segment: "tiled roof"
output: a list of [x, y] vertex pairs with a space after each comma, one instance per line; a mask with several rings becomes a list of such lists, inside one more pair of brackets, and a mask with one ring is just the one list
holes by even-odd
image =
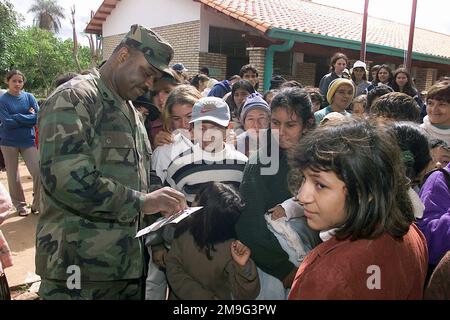
[[[361, 14], [303, 0], [192, 0], [204, 4], [259, 30], [264, 33], [273, 28], [297, 31], [356, 41], [361, 41], [362, 19], [363, 15]], [[395, 22], [368, 16], [367, 43], [407, 50], [409, 32], [409, 26]], [[450, 59], [450, 36], [432, 31], [415, 28], [413, 51], [418, 53]], [[86, 27], [85, 32], [89, 33], [102, 34], [102, 24], [120, 0], [104, 0], [92, 19]]]
[[[363, 15], [353, 12], [307, 1], [297, 0], [195, 0], [264, 32], [272, 28], [277, 28], [298, 31], [350, 40], [361, 41], [361, 36]], [[367, 43], [369, 43], [402, 49], [407, 49], [409, 33], [409, 26], [404, 24], [369, 16], [367, 30]], [[450, 36], [432, 31], [416, 28], [414, 36], [413, 51], [428, 55], [450, 58]]]

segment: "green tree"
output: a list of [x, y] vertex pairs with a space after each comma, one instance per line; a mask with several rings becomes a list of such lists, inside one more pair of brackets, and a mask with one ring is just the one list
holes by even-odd
[[0, 0], [0, 65], [0, 75], [3, 75], [8, 68], [11, 63], [11, 59], [10, 48], [19, 25], [20, 16], [14, 9], [12, 4], [7, 0]]
[[35, 0], [35, 2], [32, 6], [28, 11], [35, 15], [34, 22], [35, 26], [48, 31], [53, 31], [56, 33], [58, 33], [61, 27], [61, 23], [60, 19], [65, 19], [64, 13], [64, 9], [57, 3], [57, 0]]
[[[20, 69], [27, 77], [26, 90], [30, 91], [39, 96], [47, 96], [49, 91], [53, 89], [53, 82], [55, 78], [62, 74], [69, 72], [78, 72], [72, 57], [73, 41], [70, 39], [63, 41], [59, 39], [51, 32], [33, 27], [17, 31], [17, 36], [13, 46], [12, 58], [14, 62], [14, 68]], [[89, 67], [90, 59], [90, 52], [88, 47], [79, 47], [79, 56], [81, 68], [85, 69]]]

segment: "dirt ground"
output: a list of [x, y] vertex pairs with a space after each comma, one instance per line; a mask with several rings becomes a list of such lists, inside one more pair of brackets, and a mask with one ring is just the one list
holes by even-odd
[[[26, 217], [20, 217], [13, 211], [4, 222], [0, 225], [0, 229], [6, 238], [11, 250], [13, 258], [13, 266], [9, 268], [5, 269], [8, 281], [10, 287], [20, 287], [25, 288], [24, 284], [29, 284], [38, 281], [39, 277], [35, 273], [35, 264], [34, 260], [35, 254], [35, 237], [36, 227], [39, 215], [30, 214]], [[32, 179], [24, 163], [20, 162], [19, 169], [22, 185], [27, 203], [30, 204], [32, 200]], [[8, 187], [6, 172], [0, 172], [0, 181], [7, 189]]]

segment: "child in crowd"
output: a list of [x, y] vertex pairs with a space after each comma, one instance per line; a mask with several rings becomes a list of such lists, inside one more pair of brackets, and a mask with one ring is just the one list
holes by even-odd
[[351, 105], [351, 112], [353, 116], [356, 116], [363, 117], [369, 113], [367, 107], [367, 95], [363, 94], [354, 98]]
[[400, 156], [400, 151], [393, 134], [382, 125], [362, 119], [345, 119], [338, 122], [330, 122], [318, 128], [311, 134], [303, 137], [292, 156], [292, 167], [300, 169], [303, 175], [297, 198], [302, 205], [307, 222], [312, 229], [320, 231], [320, 236], [324, 242], [311, 251], [300, 266], [292, 286], [288, 299], [422, 299], [428, 258], [426, 243], [423, 235], [413, 223], [414, 217], [412, 205], [408, 195], [409, 186]]
[[430, 150], [432, 158], [433, 159], [431, 164], [427, 171], [430, 171], [437, 168], [442, 168], [446, 166], [450, 161], [450, 147], [445, 141], [438, 139], [431, 139], [429, 143], [430, 145]]
[[177, 230], [178, 235], [173, 242], [170, 250], [166, 258], [167, 275], [171, 290], [170, 299], [209, 300], [253, 299], [258, 295], [260, 288], [258, 275], [255, 264], [250, 258], [251, 250], [236, 239], [234, 226], [243, 208], [243, 204], [239, 195], [231, 186], [217, 182], [213, 182], [205, 185], [204, 189], [197, 194], [194, 202], [194, 206], [203, 206], [202, 210], [195, 213], [189, 220], [183, 229]]

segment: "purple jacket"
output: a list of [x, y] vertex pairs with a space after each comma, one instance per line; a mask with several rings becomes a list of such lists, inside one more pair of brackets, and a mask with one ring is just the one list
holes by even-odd
[[[417, 221], [417, 225], [426, 237], [429, 254], [429, 263], [432, 265], [437, 265], [446, 252], [450, 250], [450, 191], [446, 183], [444, 173], [437, 171], [430, 175], [420, 190], [420, 197], [425, 206], [423, 218]], [[444, 169], [450, 172], [450, 163]]]

